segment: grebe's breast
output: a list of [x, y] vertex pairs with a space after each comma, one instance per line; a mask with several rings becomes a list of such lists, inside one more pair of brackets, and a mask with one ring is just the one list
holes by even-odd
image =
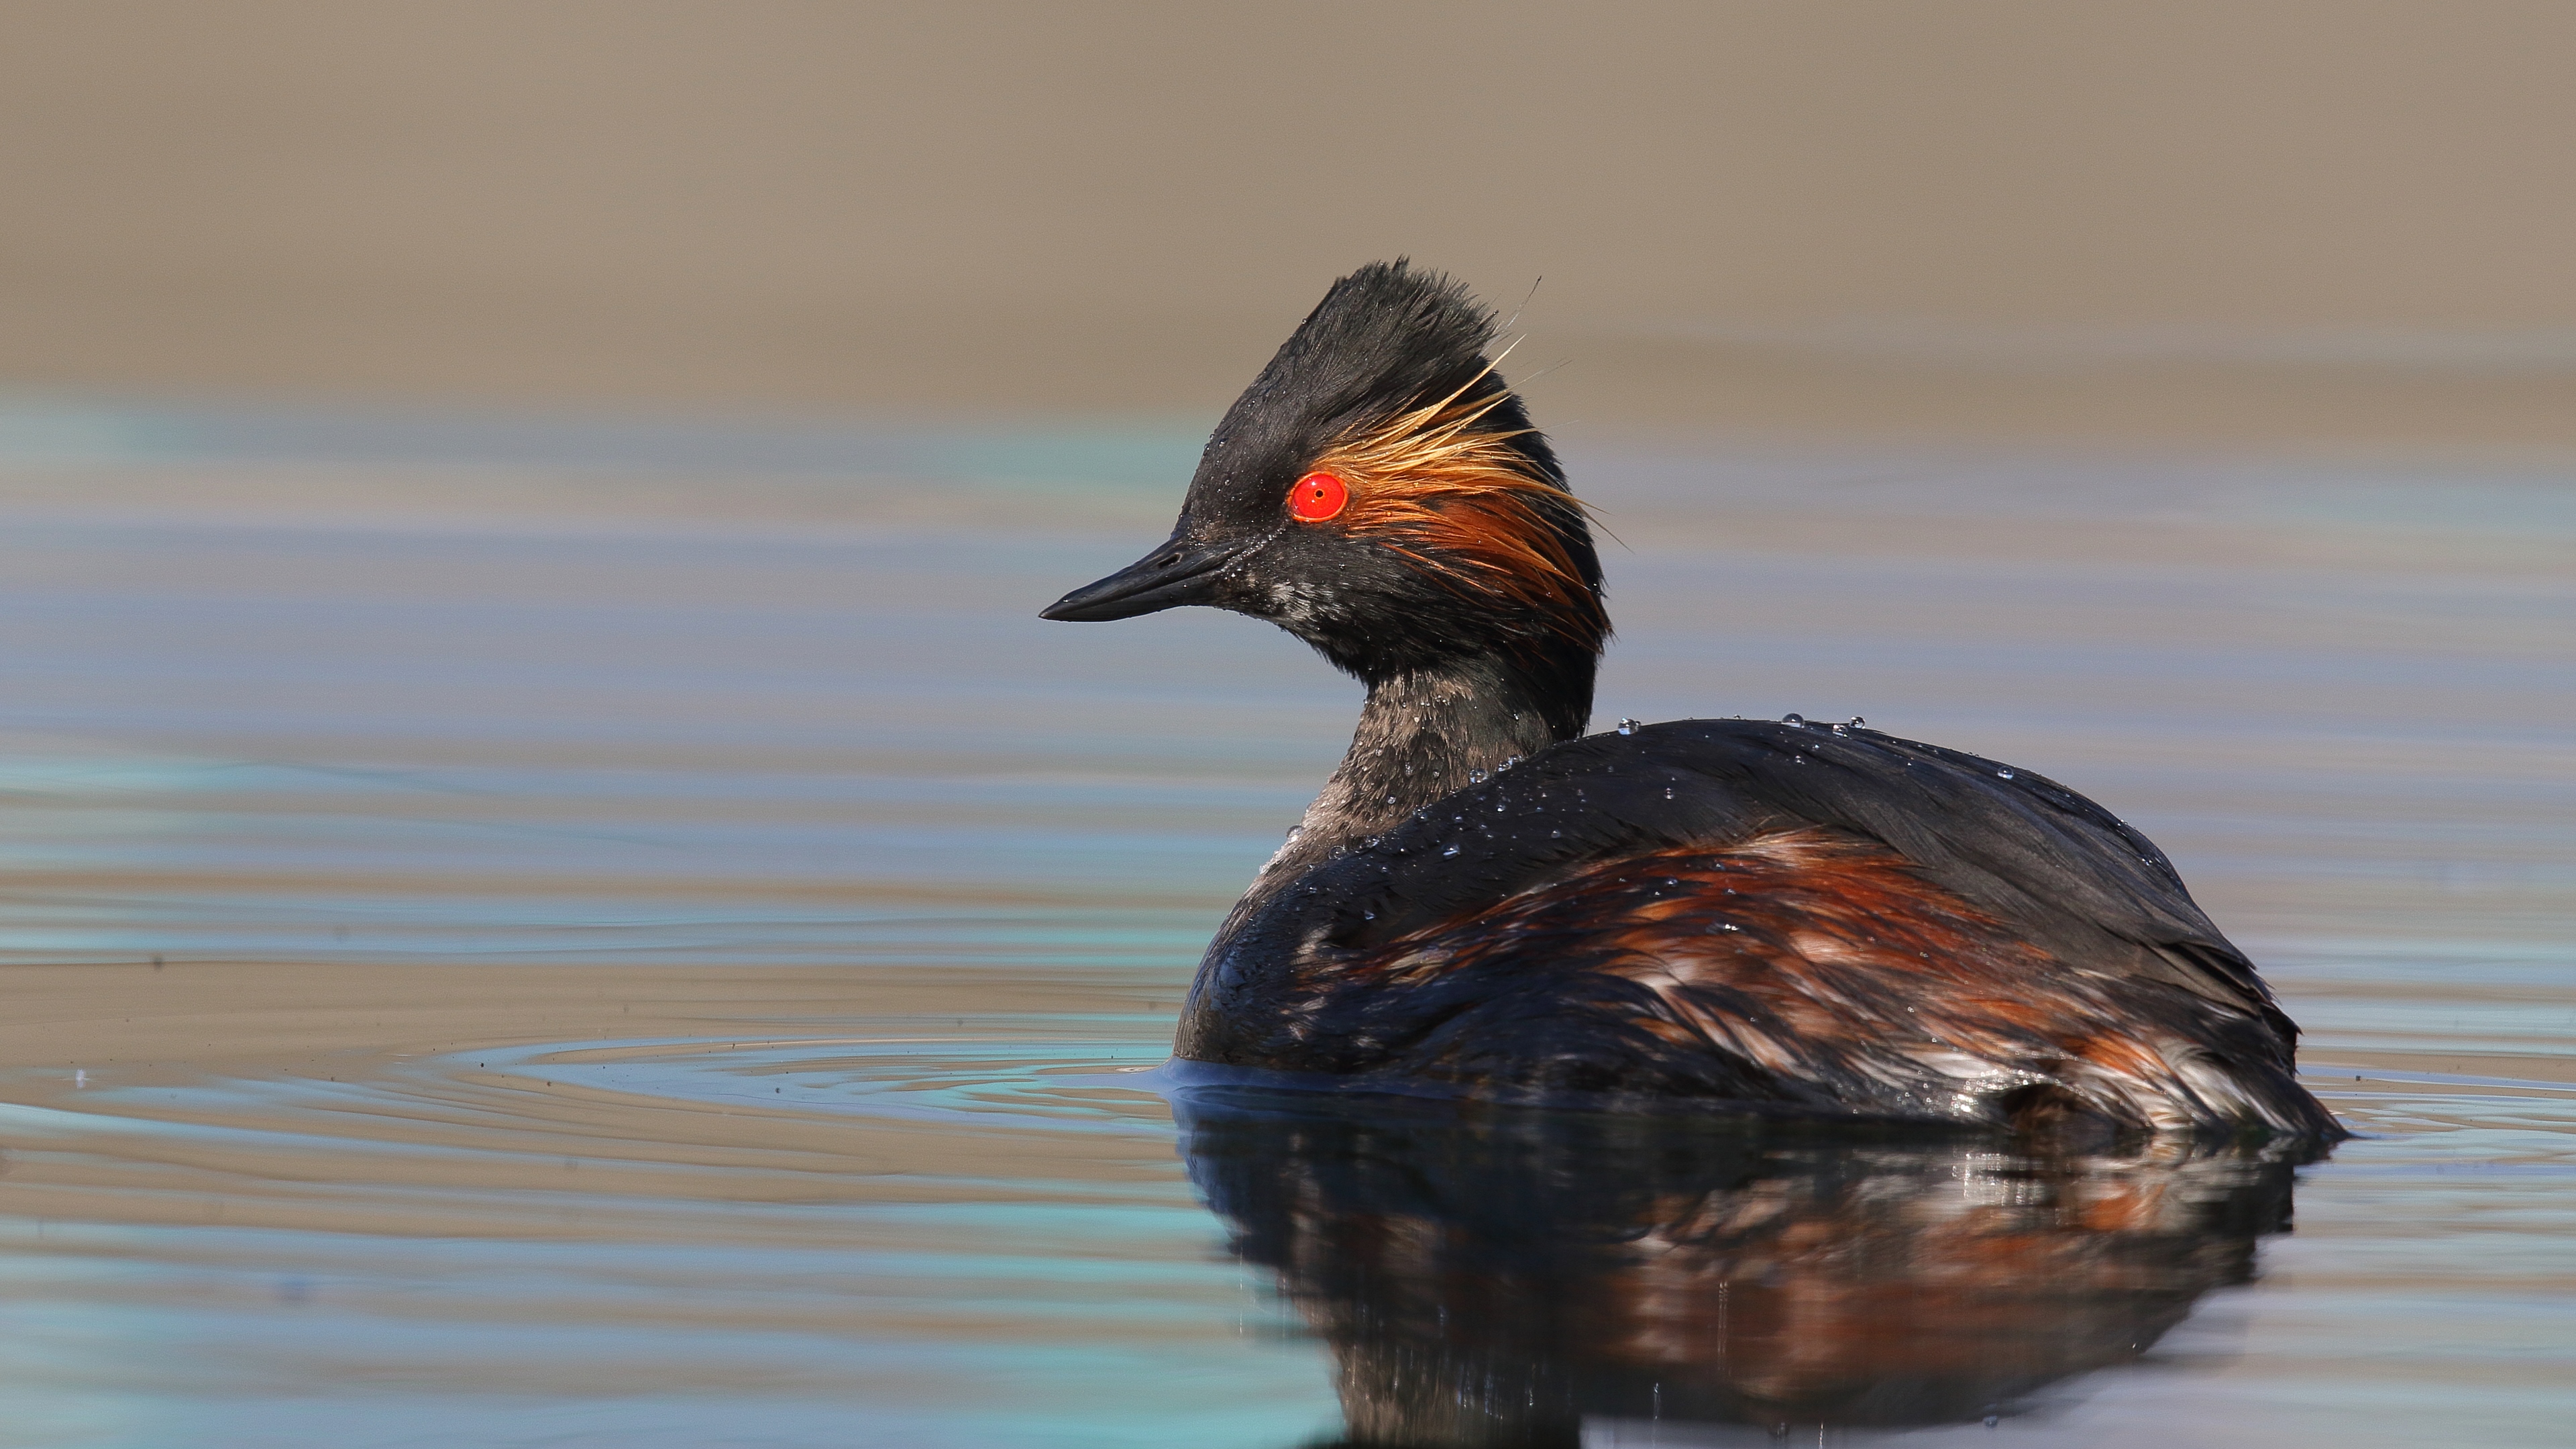
[[2296, 1032], [2246, 959], [2209, 921], [2158, 848], [2094, 803], [2027, 770], [1853, 726], [1725, 720], [1676, 722], [1570, 741], [1422, 809], [1393, 829], [1249, 894], [1208, 951], [1177, 1044], [1184, 1058], [1498, 1095], [1718, 1100], [1800, 1111], [1990, 1122], [2065, 1111], [2122, 1126], [2340, 1130], [2291, 1076]]

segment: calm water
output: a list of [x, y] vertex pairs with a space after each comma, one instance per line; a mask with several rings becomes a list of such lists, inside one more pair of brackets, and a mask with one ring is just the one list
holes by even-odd
[[1341, 750], [1356, 691], [1273, 630], [1215, 614], [1049, 626], [1033, 610], [1159, 538], [1196, 448], [1187, 431], [832, 432], [21, 408], [0, 412], [0, 981], [0, 1245], [0, 1441], [12, 1445], [1301, 1446], [1353, 1433], [1476, 1444], [1495, 1427], [1594, 1446], [1854, 1441], [1913, 1423], [1922, 1443], [2562, 1445], [2576, 1418], [2576, 478], [2495, 471], [1759, 453], [1569, 438], [1578, 485], [1605, 508], [1618, 619], [1600, 715], [1844, 715], [2029, 765], [2092, 793], [2155, 836], [2304, 1022], [2312, 1083], [2364, 1135], [2321, 1163], [2191, 1152], [2031, 1164], [1974, 1141], [1828, 1140], [1545, 1117], [1339, 1116], [1238, 1096], [1166, 1101], [1152, 1076], [1199, 945]]

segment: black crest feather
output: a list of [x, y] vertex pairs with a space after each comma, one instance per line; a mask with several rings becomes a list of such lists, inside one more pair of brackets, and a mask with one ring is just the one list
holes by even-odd
[[1501, 330], [1493, 313], [1475, 299], [1462, 282], [1402, 259], [1367, 264], [1337, 280], [1226, 413], [1208, 442], [1193, 490], [1192, 511], [1236, 502], [1267, 510], [1272, 491], [1292, 480], [1274, 475], [1313, 459], [1340, 438], [1402, 413], [1454, 395], [1473, 402], [1496, 397], [1491, 426], [1520, 434], [1515, 442], [1541, 476], [1562, 487], [1563, 470], [1486, 354]]

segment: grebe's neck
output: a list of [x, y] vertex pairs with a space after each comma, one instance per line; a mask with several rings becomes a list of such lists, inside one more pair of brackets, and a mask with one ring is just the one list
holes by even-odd
[[1295, 874], [1294, 868], [1388, 831], [1416, 810], [1474, 782], [1481, 776], [1580, 732], [1579, 716], [1569, 728], [1564, 700], [1550, 700], [1537, 682], [1499, 658], [1481, 656], [1383, 676], [1371, 682], [1361, 717], [1345, 759], [1306, 812], [1297, 832], [1266, 869], [1265, 886]]

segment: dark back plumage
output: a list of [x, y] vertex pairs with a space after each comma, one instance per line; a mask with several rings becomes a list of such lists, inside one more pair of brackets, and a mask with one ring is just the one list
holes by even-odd
[[1180, 1053], [1199, 1060], [1318, 1069], [1525, 1099], [1701, 1100], [1881, 1117], [1938, 1116], [1999, 1125], [2031, 1106], [2066, 1107], [2125, 1128], [2163, 1128], [2224, 1121], [2328, 1136], [2340, 1129], [2294, 1078], [2295, 1029], [2245, 958], [2202, 913], [2156, 846], [2089, 800], [2029, 771], [1856, 727], [1716, 720], [1676, 722], [1574, 741], [1420, 809], [1398, 826], [1323, 861], [1232, 920], [1211, 947], [1181, 1031]]

